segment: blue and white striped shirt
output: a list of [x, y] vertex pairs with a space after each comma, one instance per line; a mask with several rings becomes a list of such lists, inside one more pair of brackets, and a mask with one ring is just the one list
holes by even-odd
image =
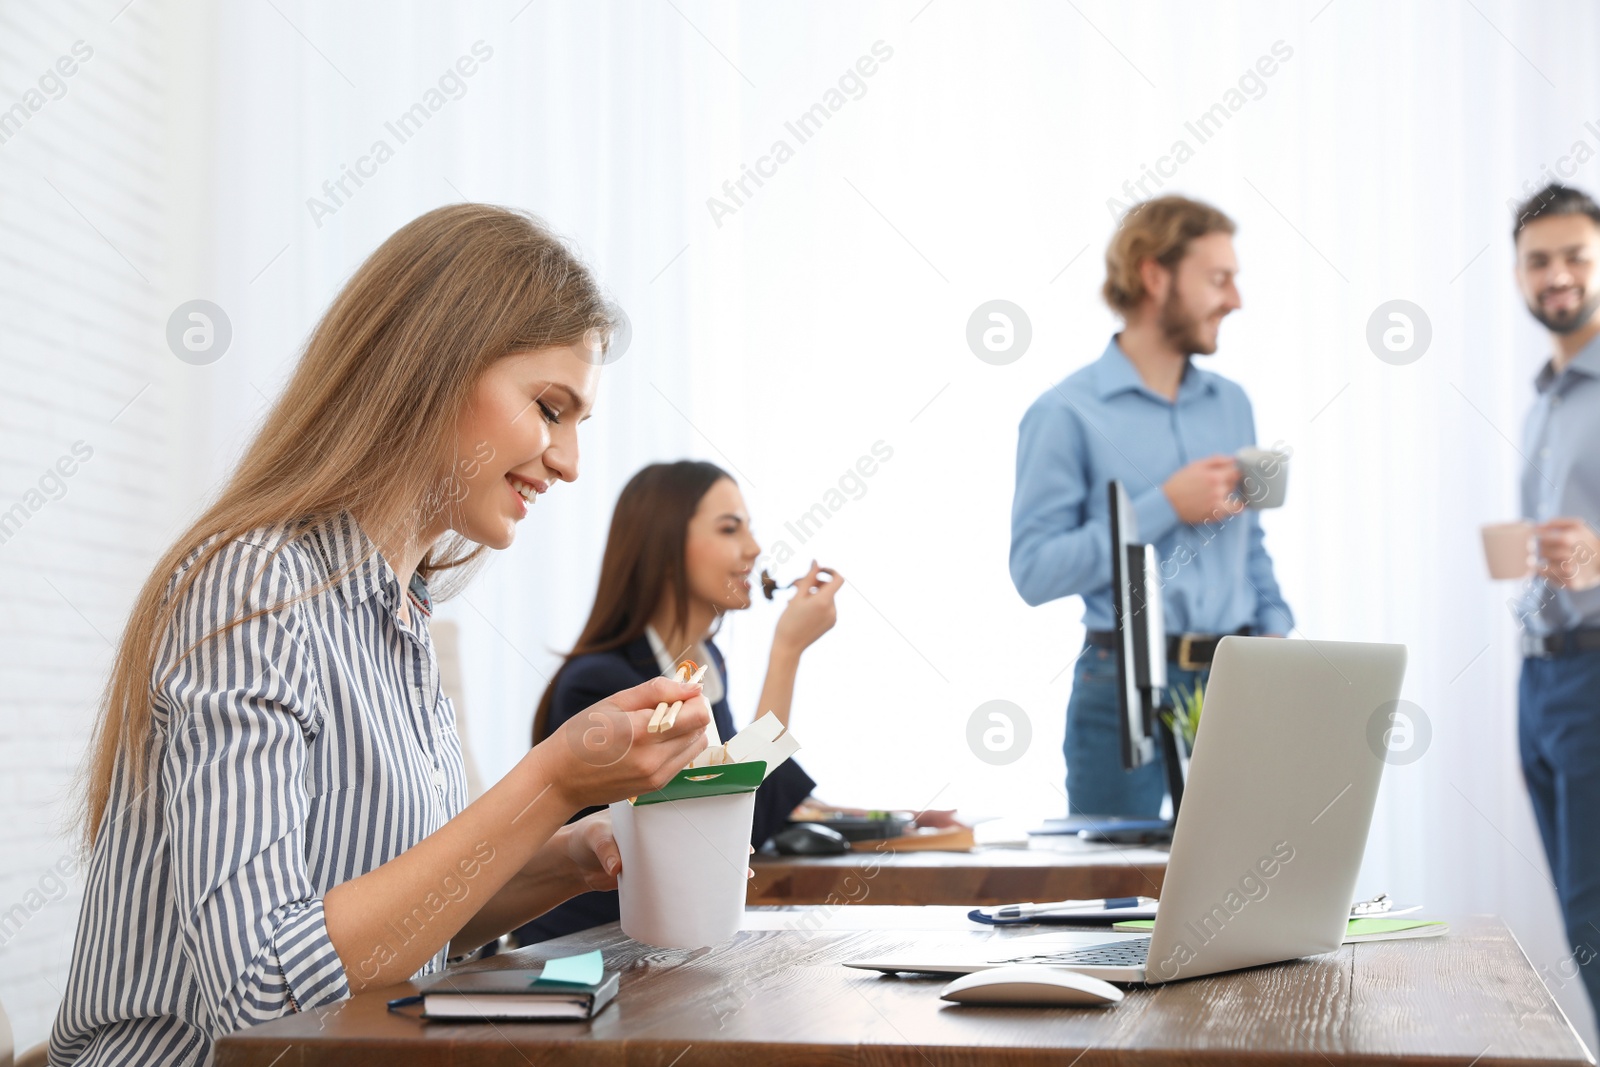
[[[135, 791], [126, 764], [118, 767], [90, 861], [67, 989], [50, 1042], [51, 1064], [198, 1064], [209, 1060], [213, 1041], [221, 1034], [348, 996], [345, 968], [327, 935], [322, 900], [327, 890], [399, 856], [455, 816], [466, 804], [466, 783], [453, 706], [440, 690], [439, 670], [424, 616], [415, 605], [401, 624], [399, 579], [352, 518], [347, 513], [324, 521], [263, 529], [229, 543], [197, 576], [162, 641], [152, 678], [153, 722], [144, 787]], [[215, 637], [218, 627], [259, 610], [263, 613]], [[427, 607], [426, 588], [418, 579], [411, 589]], [[421, 973], [444, 965], [443, 949]], [[421, 932], [395, 927], [398, 940]]]

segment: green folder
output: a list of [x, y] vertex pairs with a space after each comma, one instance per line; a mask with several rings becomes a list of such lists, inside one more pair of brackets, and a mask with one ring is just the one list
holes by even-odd
[[737, 794], [755, 791], [765, 778], [766, 762], [757, 760], [741, 763], [683, 769], [658, 791], [641, 795], [634, 800], [635, 806], [712, 796]]
[[1347, 927], [1346, 942], [1362, 939], [1374, 939], [1431, 936], [1445, 932], [1446, 924], [1442, 921], [1372, 918], [1352, 918]]

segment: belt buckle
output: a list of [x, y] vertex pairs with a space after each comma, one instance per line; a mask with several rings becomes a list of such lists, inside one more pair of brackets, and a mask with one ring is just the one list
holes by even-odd
[[1179, 636], [1177, 662], [1179, 667], [1185, 670], [1196, 671], [1204, 669], [1205, 665], [1197, 662], [1192, 658], [1192, 652], [1194, 641], [1198, 635], [1184, 634]]

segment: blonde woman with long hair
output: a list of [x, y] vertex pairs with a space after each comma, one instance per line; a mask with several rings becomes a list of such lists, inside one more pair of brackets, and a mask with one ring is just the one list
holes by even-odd
[[[549, 487], [578, 477], [578, 426], [592, 408], [613, 317], [590, 273], [536, 220], [505, 209], [467, 204], [434, 210], [399, 230], [356, 271], [313, 332], [291, 381], [219, 497], [161, 558], [137, 598], [115, 659], [85, 778], [83, 825], [91, 856], [69, 981], [50, 1044], [52, 1064], [201, 1064], [220, 1034], [432, 971], [582, 891], [614, 888], [621, 861], [603, 815], [564, 825], [575, 812], [659, 787], [704, 747], [710, 712], [698, 688], [659, 678], [600, 702], [535, 748], [479, 800], [466, 805], [462, 755], [425, 622], [434, 600], [460, 586], [485, 550], [510, 546], [518, 524]], [[687, 700], [673, 730], [648, 734], [649, 711], [661, 700]]]

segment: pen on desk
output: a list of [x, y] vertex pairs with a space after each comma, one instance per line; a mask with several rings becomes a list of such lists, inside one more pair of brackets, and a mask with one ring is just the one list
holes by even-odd
[[1155, 898], [1137, 896], [1129, 897], [1071, 900], [1042, 903], [1029, 902], [1003, 906], [993, 912], [993, 918], [1022, 918], [1049, 913], [1069, 911], [1095, 911], [1128, 908], [1150, 908], [1157, 903]]
[[412, 1006], [423, 1002], [424, 998], [422, 994], [416, 994], [390, 1000], [387, 1003], [387, 1010], [393, 1012], [397, 1011], [402, 1008]]

